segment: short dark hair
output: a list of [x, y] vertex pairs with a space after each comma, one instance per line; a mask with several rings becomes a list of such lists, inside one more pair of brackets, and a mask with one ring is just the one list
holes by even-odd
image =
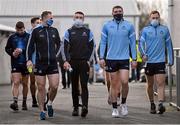
[[113, 9], [118, 9], [119, 8], [123, 10], [123, 7], [118, 5], [116, 7], [115, 5], [112, 9], [113, 12], [115, 10]]
[[78, 11], [74, 13], [76, 14], [80, 14], [84, 16], [84, 13], [82, 11]]
[[32, 16], [31, 21], [32, 24], [36, 22], [36, 20], [39, 20], [41, 18], [39, 17], [33, 17]]
[[153, 14], [158, 14], [160, 17], [160, 15], [159, 11], [155, 10], [153, 10], [152, 12], [151, 10], [150, 16]]
[[18, 21], [16, 24], [16, 28], [18, 29], [25, 28], [24, 23], [22, 21]]
[[42, 19], [49, 14], [53, 14], [52, 13], [51, 11], [43, 11], [41, 15], [41, 17]]

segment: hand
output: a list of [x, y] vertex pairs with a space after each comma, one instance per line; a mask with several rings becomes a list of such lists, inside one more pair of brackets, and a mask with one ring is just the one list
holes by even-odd
[[17, 50], [19, 49], [15, 49], [13, 53], [13, 55], [16, 59], [19, 55], [21, 53]]
[[26, 64], [27, 68], [32, 67], [33, 67], [33, 65], [32, 61], [29, 60], [29, 62], [28, 60]]
[[143, 62], [146, 62], [148, 59], [149, 58], [145, 55], [144, 54], [142, 58]]
[[101, 68], [104, 68], [105, 66], [105, 60], [104, 59], [100, 59], [99, 63]]
[[67, 70], [72, 66], [68, 63], [70, 62], [65, 61], [67, 62], [64, 62], [63, 66], [65, 70]]
[[132, 61], [131, 64], [132, 69], [135, 69], [137, 66], [137, 62], [136, 61]]

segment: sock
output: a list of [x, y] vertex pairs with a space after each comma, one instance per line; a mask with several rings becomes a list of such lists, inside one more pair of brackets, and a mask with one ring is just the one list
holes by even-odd
[[122, 96], [122, 100], [121, 104], [125, 104], [126, 102], [126, 98], [123, 98]]
[[112, 105], [112, 107], [117, 109], [117, 102], [113, 102]]
[[27, 97], [23, 97], [23, 104], [26, 104]]
[[154, 100], [152, 100], [151, 99], [150, 104], [154, 104]]
[[165, 101], [160, 100], [159, 103], [159, 105], [163, 105], [163, 102]]
[[32, 97], [33, 103], [37, 103], [36, 98], [34, 95]]
[[17, 103], [18, 101], [18, 97], [13, 97], [14, 102]]
[[52, 101], [49, 100], [48, 103], [48, 105], [52, 105]]
[[120, 98], [120, 94], [119, 92], [117, 97]]

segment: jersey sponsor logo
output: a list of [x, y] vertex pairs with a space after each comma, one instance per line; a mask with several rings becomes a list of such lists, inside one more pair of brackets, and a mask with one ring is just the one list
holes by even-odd
[[160, 34], [163, 35], [165, 33], [162, 31], [160, 31]]
[[126, 30], [126, 26], [122, 26], [122, 30]]
[[85, 32], [83, 32], [82, 36], [87, 36], [87, 33]]
[[40, 35], [38, 36], [42, 38], [46, 36], [44, 34], [40, 34]]
[[55, 38], [56, 37], [54, 33], [52, 36], [52, 38]]
[[71, 32], [71, 36], [72, 35], [76, 34], [76, 32]]

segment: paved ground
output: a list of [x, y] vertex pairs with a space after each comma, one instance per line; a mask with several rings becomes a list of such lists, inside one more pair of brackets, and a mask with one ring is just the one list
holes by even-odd
[[[55, 113], [55, 117], [52, 119], [48, 119], [45, 121], [39, 121], [39, 109], [31, 107], [31, 99], [29, 94], [28, 101], [28, 105], [29, 111], [23, 111], [21, 110], [17, 113], [15, 113], [9, 109], [9, 105], [11, 102], [12, 97], [11, 94], [11, 86], [0, 86], [0, 123], [3, 124], [180, 124], [180, 112], [173, 108], [168, 105], [168, 103], [164, 104], [167, 106], [167, 111], [164, 115], [160, 115], [156, 114], [155, 115], [149, 114], [149, 104], [147, 98], [146, 99], [145, 84], [143, 83], [136, 83], [130, 84], [130, 91], [129, 95], [128, 100], [129, 115], [127, 117], [119, 118], [111, 118], [111, 107], [107, 103], [107, 91], [105, 86], [100, 83], [98, 83], [89, 86], [90, 95], [89, 104], [89, 113], [87, 118], [83, 119], [80, 117], [72, 117], [71, 114], [72, 110], [71, 91], [70, 89], [62, 90], [60, 86], [57, 97], [54, 103]], [[21, 107], [21, 101], [19, 101], [19, 107]]]

